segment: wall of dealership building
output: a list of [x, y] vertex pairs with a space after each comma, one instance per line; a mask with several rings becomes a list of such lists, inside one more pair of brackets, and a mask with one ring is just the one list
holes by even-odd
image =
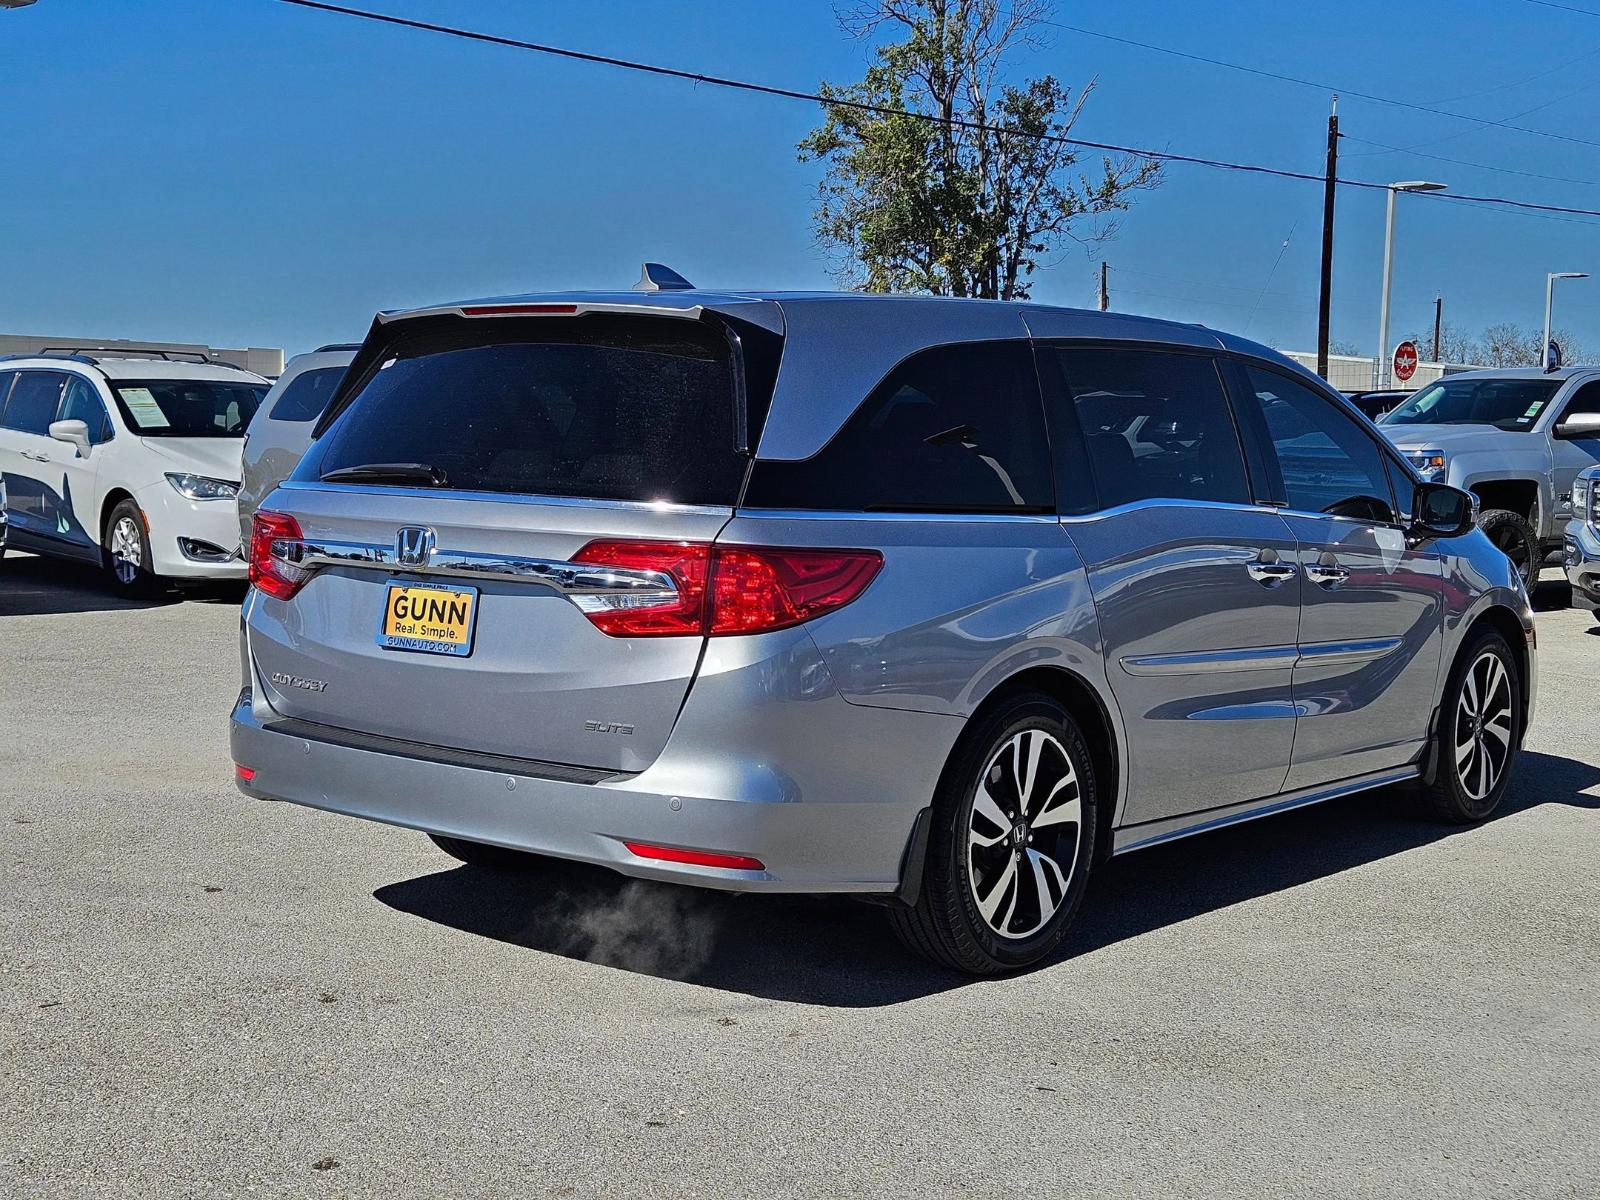
[[55, 353], [78, 351], [92, 352], [97, 349], [110, 352], [160, 351], [176, 355], [203, 355], [215, 362], [245, 369], [273, 379], [284, 372], [285, 355], [283, 349], [255, 347], [241, 348], [217, 348], [199, 344], [135, 341], [97, 338], [0, 334], [0, 355]]

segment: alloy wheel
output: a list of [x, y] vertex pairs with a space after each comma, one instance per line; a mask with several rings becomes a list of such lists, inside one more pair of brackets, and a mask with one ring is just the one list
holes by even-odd
[[1012, 941], [1031, 937], [1046, 926], [1065, 901], [1080, 856], [1083, 819], [1080, 781], [1064, 746], [1055, 736], [1037, 728], [1016, 733], [998, 748], [978, 781], [968, 823], [967, 863], [970, 892], [984, 921], [995, 934]]
[[117, 580], [126, 586], [135, 582], [142, 564], [142, 543], [139, 529], [131, 516], [124, 515], [113, 525], [111, 541], [111, 555], [113, 571]]
[[1491, 794], [1503, 775], [1512, 753], [1513, 700], [1510, 675], [1498, 654], [1487, 650], [1475, 660], [1464, 677], [1456, 715], [1454, 745], [1456, 769], [1462, 788], [1473, 801], [1481, 801]]

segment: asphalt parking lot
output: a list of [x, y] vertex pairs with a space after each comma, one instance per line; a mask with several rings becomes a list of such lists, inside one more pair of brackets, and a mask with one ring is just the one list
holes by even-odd
[[640, 885], [569, 866], [518, 878], [456, 865], [419, 834], [243, 798], [231, 784], [225, 717], [237, 689], [237, 589], [154, 605], [125, 605], [73, 567], [13, 556], [0, 563], [0, 1196], [544, 1196], [927, 1195], [1595, 1197], [1600, 1184], [1600, 750], [1596, 717], [1600, 626], [1547, 583], [1540, 596], [1541, 697], [1535, 726], [1503, 813], [1483, 827], [1454, 831], [1411, 819], [1397, 793], [1371, 794], [1126, 857], [1103, 869], [1067, 954], [1020, 977], [975, 983], [930, 970], [902, 952], [872, 908], [841, 901], [720, 897]]

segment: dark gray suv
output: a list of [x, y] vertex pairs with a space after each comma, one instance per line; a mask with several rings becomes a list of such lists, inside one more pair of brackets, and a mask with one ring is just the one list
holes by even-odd
[[1096, 863], [1112, 855], [1367, 788], [1406, 783], [1444, 820], [1479, 821], [1499, 803], [1534, 702], [1533, 622], [1518, 574], [1474, 527], [1471, 497], [1417, 474], [1335, 391], [1269, 349], [1200, 327], [1014, 303], [828, 294], [732, 294], [668, 288], [645, 292], [514, 297], [381, 314], [321, 420], [307, 457], [255, 516], [232, 751], [244, 792], [416, 828], [465, 862], [536, 866], [539, 855], [584, 860], [633, 876], [735, 891], [848, 893], [882, 902], [907, 943], [938, 961], [972, 973], [1016, 968], [1047, 956], [1066, 932]]

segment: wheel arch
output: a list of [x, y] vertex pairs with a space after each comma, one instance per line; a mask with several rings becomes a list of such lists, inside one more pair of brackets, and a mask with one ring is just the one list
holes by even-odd
[[132, 493], [123, 487], [115, 486], [106, 491], [101, 503], [96, 535], [100, 542], [103, 551], [105, 547], [105, 533], [112, 511], [124, 500], [133, 501], [137, 508], [137, 502]]
[[1033, 692], [1043, 694], [1060, 703], [1077, 722], [1084, 733], [1095, 775], [1096, 787], [1101, 806], [1097, 824], [1094, 862], [1109, 858], [1122, 778], [1123, 750], [1110, 705], [1089, 680], [1064, 666], [1040, 665], [1027, 668], [1007, 677], [984, 696], [967, 719], [969, 726], [994, 707], [1022, 693]]
[[1491, 604], [1478, 613], [1468, 624], [1457, 644], [1455, 654], [1450, 664], [1450, 672], [1454, 671], [1473, 638], [1484, 629], [1492, 629], [1506, 641], [1516, 662], [1522, 699], [1520, 736], [1525, 736], [1530, 719], [1531, 651], [1525, 627], [1515, 611], [1501, 604]]

